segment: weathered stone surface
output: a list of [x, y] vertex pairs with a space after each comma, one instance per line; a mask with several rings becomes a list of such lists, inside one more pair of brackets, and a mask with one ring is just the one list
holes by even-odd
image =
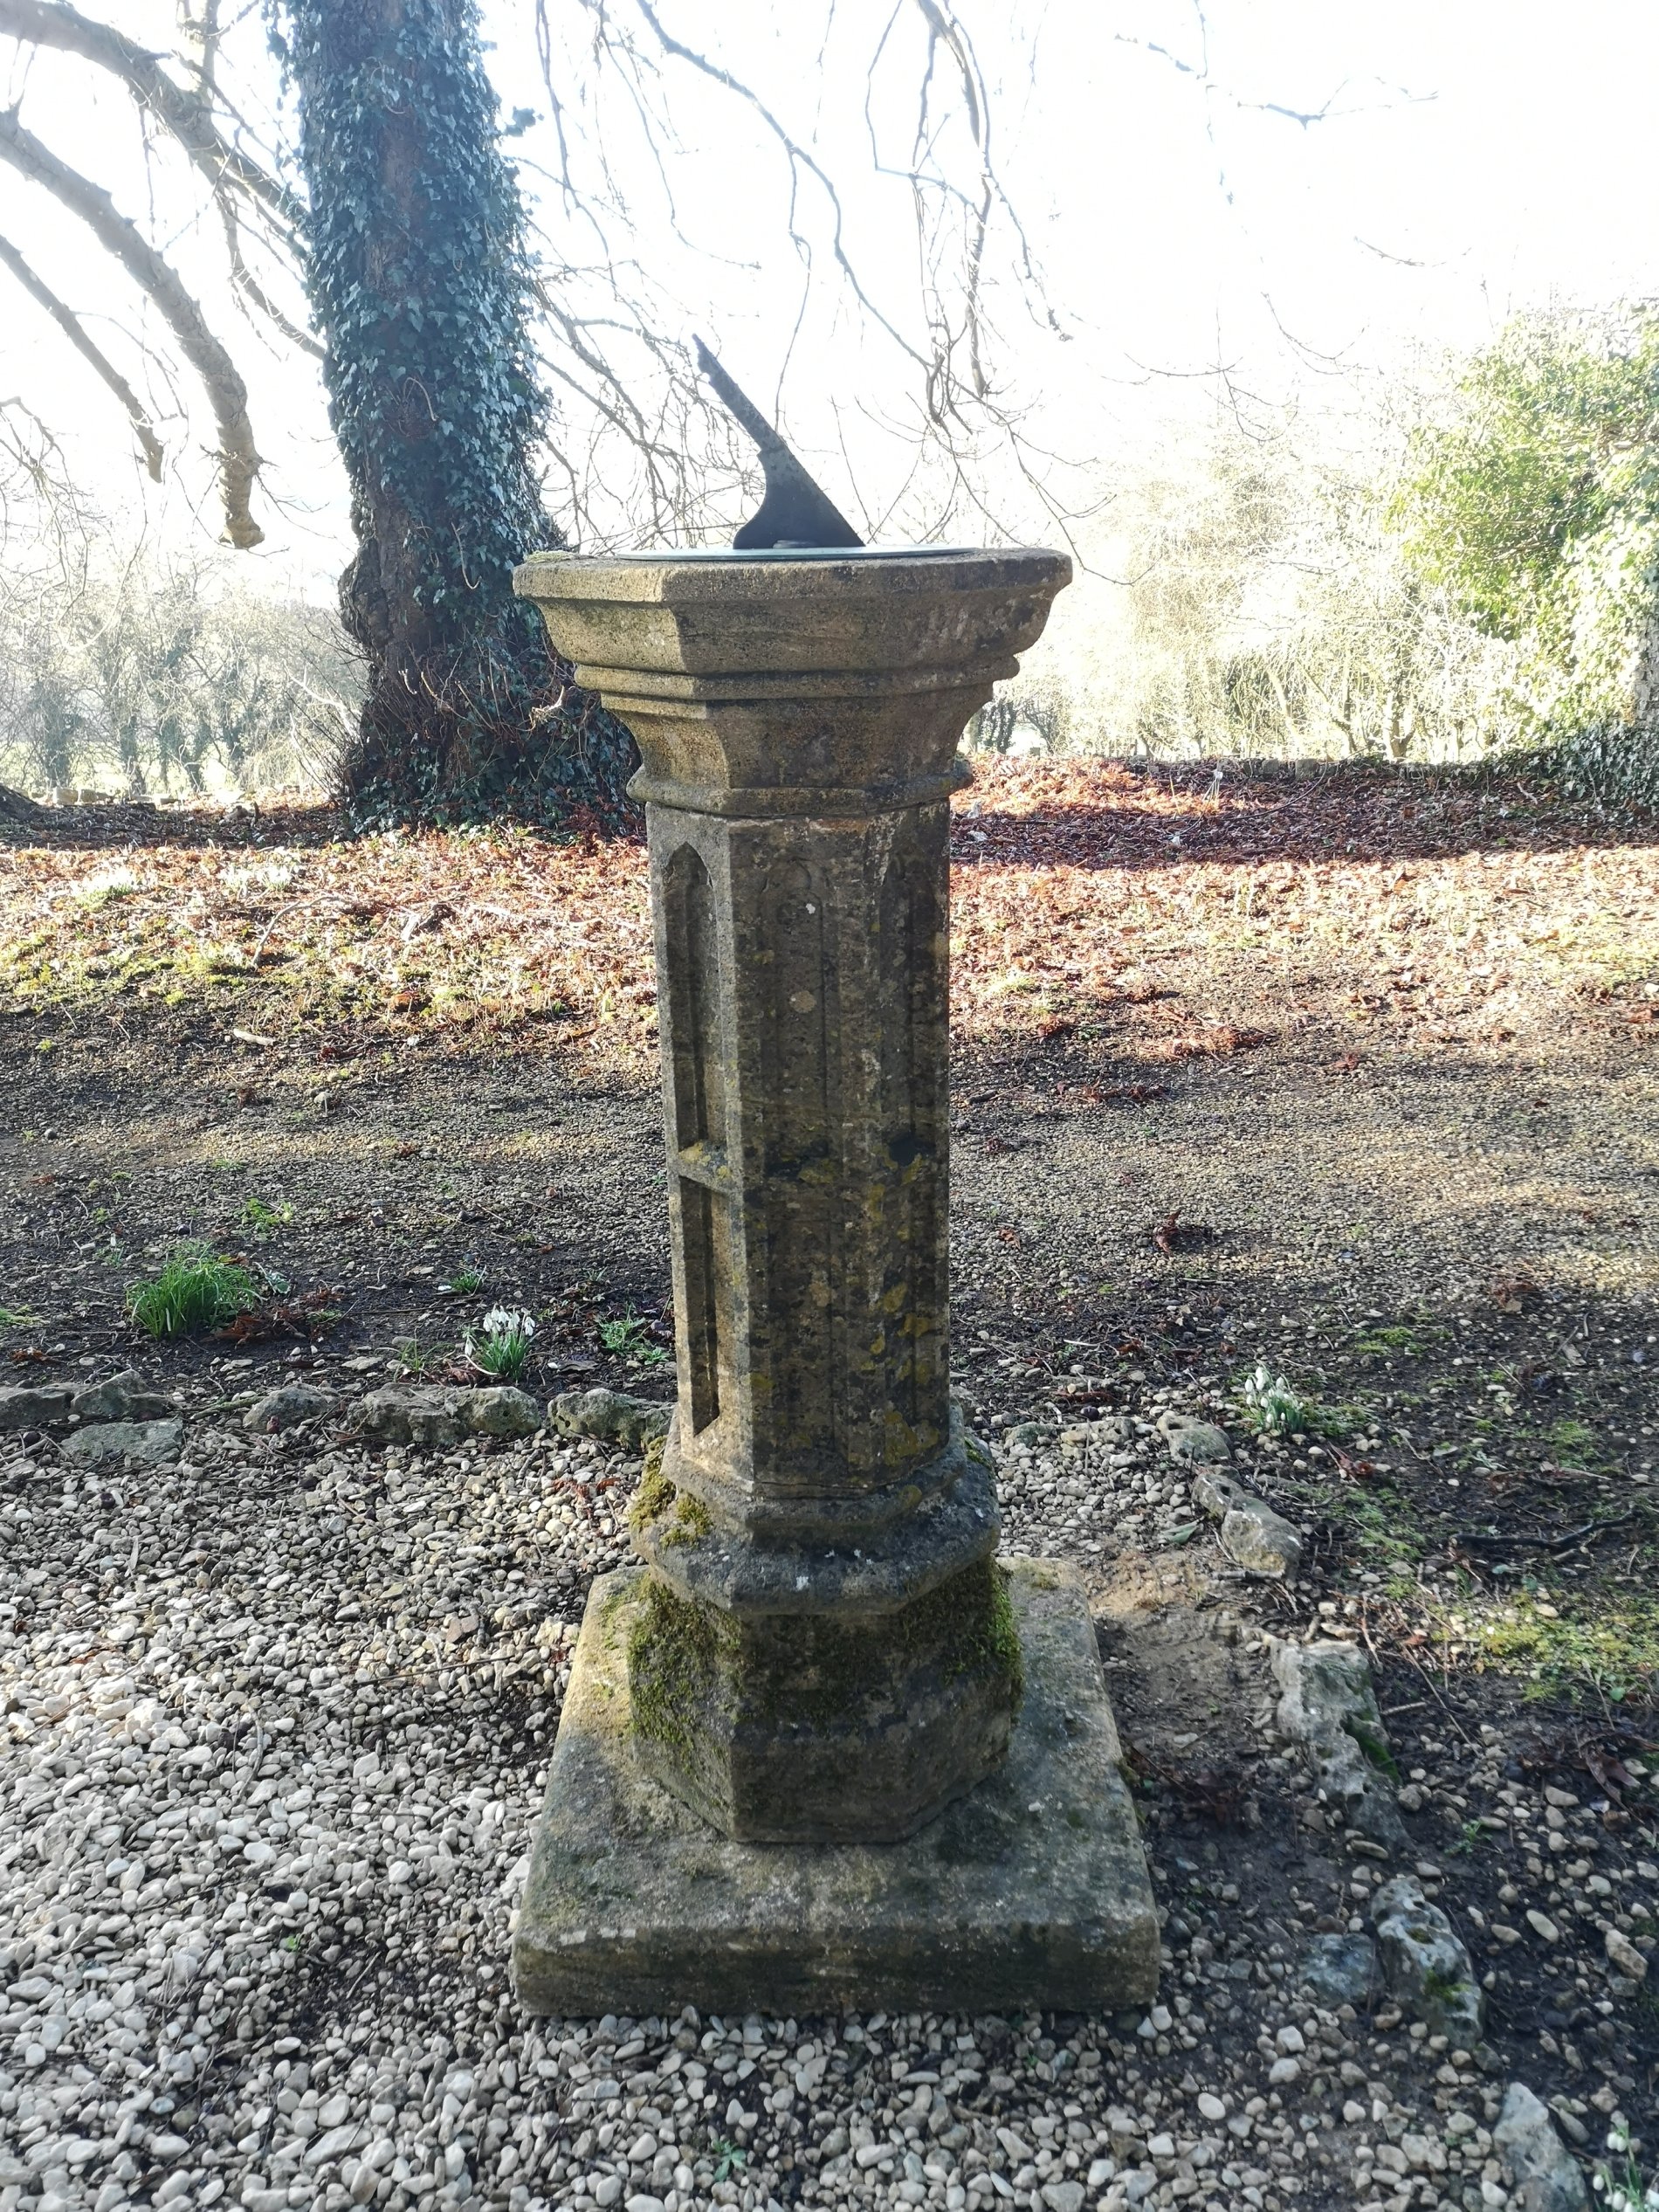
[[1008, 1744], [1011, 1671], [968, 1661], [985, 1643], [997, 1525], [992, 1471], [952, 1416], [948, 1333], [948, 804], [962, 724], [1039, 632], [1070, 563], [1046, 552], [595, 559], [538, 556], [519, 571], [517, 589], [542, 607], [553, 641], [639, 741], [651, 853], [678, 1368], [677, 1407], [656, 1474], [675, 1510], [636, 1519], [636, 1541], [656, 1578], [636, 1654], [641, 1731], [658, 1776], [735, 1836], [900, 1835], [995, 1765]]
[[1393, 1850], [1405, 1843], [1405, 1832], [1393, 1793], [1397, 1774], [1365, 1657], [1355, 1646], [1333, 1641], [1304, 1645], [1271, 1641], [1272, 1669], [1283, 1693], [1276, 1713], [1280, 1732], [1309, 1752], [1327, 1800], [1359, 1833]]
[[1304, 1953], [1300, 1970], [1303, 1984], [1324, 2003], [1333, 2008], [1347, 2002], [1361, 2009], [1368, 2005], [1379, 1988], [1380, 1975], [1377, 1945], [1371, 1938], [1354, 1933], [1328, 1933], [1311, 1937]]
[[1649, 1971], [1649, 1960], [1640, 1949], [1615, 1926], [1609, 1926], [1604, 1932], [1604, 1947], [1609, 1963], [1619, 1973], [1637, 1982], [1644, 1981]]
[[1172, 1457], [1178, 1461], [1204, 1466], [1226, 1464], [1233, 1457], [1230, 1442], [1223, 1430], [1213, 1423], [1172, 1411], [1160, 1416], [1156, 1425], [1167, 1442]]
[[716, 1519], [694, 1490], [679, 1488], [666, 1471], [674, 1464], [664, 1451], [662, 1478], [685, 1504], [671, 1521], [645, 1515], [634, 1519], [635, 1546], [643, 1558], [689, 1597], [749, 1618], [761, 1614], [891, 1613], [994, 1554], [999, 1528], [993, 1468], [982, 1447], [961, 1430], [959, 1418], [944, 1468], [947, 1482], [913, 1492], [908, 1513], [871, 1524], [859, 1517], [869, 1499], [823, 1499], [819, 1525], [799, 1521], [788, 1533], [777, 1530], [764, 1546]]
[[513, 1967], [520, 2000], [534, 2012], [667, 2014], [686, 2002], [724, 2011], [815, 2012], [850, 2005], [985, 2013], [1038, 2003], [1081, 2011], [1108, 2010], [1150, 1997], [1158, 1973], [1158, 1920], [1083, 1588], [1075, 1570], [1042, 1561], [1008, 1561], [1009, 1592], [1025, 1663], [1025, 1692], [1005, 1762], [906, 1843], [748, 1846], [725, 1839], [652, 1780], [633, 1751], [627, 1648], [644, 1595], [641, 1572], [610, 1575], [595, 1584], [576, 1652], [514, 1940]]
[[69, 1385], [20, 1387], [0, 1389], [0, 1432], [49, 1428], [65, 1423], [70, 1416], [74, 1392]]
[[1526, 2085], [1518, 2081], [1509, 2085], [1493, 2135], [1494, 2145], [1511, 2177], [1513, 2212], [1587, 2212], [1592, 2200], [1581, 2170], [1560, 2140], [1547, 2107]]
[[173, 1418], [95, 1423], [77, 1430], [61, 1444], [62, 1457], [72, 1465], [88, 1469], [115, 1465], [162, 1466], [175, 1464], [182, 1450], [184, 1423], [176, 1415]]
[[1427, 1900], [1417, 1878], [1402, 1875], [1380, 1886], [1372, 1899], [1371, 1912], [1385, 1982], [1391, 1995], [1434, 2032], [1448, 2034], [1454, 2044], [1473, 2050], [1481, 2037], [1485, 2001], [1468, 1952], [1442, 1911]]
[[352, 1424], [361, 1433], [388, 1442], [410, 1443], [422, 1449], [444, 1448], [471, 1435], [520, 1436], [533, 1433], [542, 1423], [542, 1413], [536, 1401], [526, 1393], [505, 1386], [452, 1387], [425, 1385], [390, 1385], [367, 1394], [351, 1409]]
[[527, 1393], [512, 1385], [480, 1386], [465, 1393], [464, 1419], [470, 1434], [511, 1438], [532, 1435], [543, 1425], [543, 1412], [538, 1402]]
[[177, 1402], [171, 1395], [154, 1389], [136, 1371], [128, 1369], [76, 1394], [70, 1410], [80, 1420], [103, 1422], [145, 1422], [165, 1419], [178, 1412]]
[[1298, 1531], [1260, 1501], [1252, 1499], [1245, 1506], [1230, 1509], [1222, 1520], [1221, 1540], [1223, 1551], [1236, 1566], [1266, 1576], [1293, 1577], [1300, 1566], [1304, 1545]]
[[[657, 1575], [647, 1578], [629, 1643], [630, 1681], [637, 1754], [649, 1770], [728, 1836], [756, 1842], [892, 1841], [904, 1837], [995, 1768], [1005, 1756], [1022, 1682], [1020, 1648], [1002, 1573], [987, 1559], [893, 1612], [774, 1613], [748, 1619], [682, 1595]], [[803, 1738], [814, 1744], [810, 1763], [799, 1756]]]
[[665, 1437], [674, 1409], [671, 1403], [650, 1401], [605, 1388], [595, 1388], [585, 1391], [558, 1394], [546, 1409], [548, 1425], [560, 1436], [589, 1437], [616, 1443], [627, 1451], [642, 1451], [654, 1437]]
[[[1223, 1549], [1236, 1563], [1255, 1572], [1277, 1576], [1293, 1575], [1300, 1566], [1304, 1544], [1298, 1530], [1213, 1464], [1205, 1463], [1192, 1480], [1192, 1495], [1199, 1508], [1222, 1522], [1221, 1538]], [[1226, 1441], [1218, 1430], [1209, 1433]]]
[[340, 1402], [334, 1393], [300, 1382], [281, 1385], [258, 1397], [244, 1415], [244, 1428], [259, 1433], [271, 1433], [334, 1413]]

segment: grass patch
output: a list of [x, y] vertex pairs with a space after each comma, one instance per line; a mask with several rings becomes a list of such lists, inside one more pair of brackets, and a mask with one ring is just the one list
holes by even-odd
[[1546, 1440], [1557, 1464], [1566, 1468], [1585, 1471], [1594, 1464], [1599, 1456], [1597, 1433], [1584, 1423], [1574, 1419], [1565, 1418], [1555, 1423], [1548, 1432]]
[[451, 1356], [450, 1347], [423, 1345], [416, 1336], [396, 1339], [392, 1348], [402, 1375], [418, 1379]]
[[272, 1206], [253, 1196], [244, 1202], [240, 1213], [241, 1223], [257, 1237], [263, 1238], [274, 1233], [279, 1229], [293, 1223], [293, 1206], [286, 1202]]
[[0, 1306], [0, 1329], [31, 1327], [38, 1325], [39, 1316], [30, 1310], [20, 1307]]
[[1467, 1608], [1442, 1617], [1437, 1626], [1441, 1639], [1470, 1653], [1477, 1663], [1525, 1678], [1525, 1695], [1534, 1698], [1590, 1691], [1613, 1702], [1649, 1703], [1659, 1695], [1659, 1599], [1635, 1596], [1587, 1604], [1566, 1612], [1542, 1597], [1527, 1593], [1510, 1603], [1479, 1611]]
[[670, 1357], [666, 1350], [651, 1338], [649, 1320], [635, 1313], [631, 1307], [622, 1316], [599, 1321], [596, 1325], [597, 1338], [603, 1349], [614, 1356], [629, 1359], [648, 1366], [662, 1365]]
[[1368, 1330], [1353, 1347], [1356, 1354], [1379, 1358], [1401, 1358], [1422, 1359], [1429, 1356], [1435, 1347], [1446, 1340], [1448, 1331], [1420, 1325], [1395, 1324]]
[[[1414, 1575], [1429, 1545], [1408, 1499], [1378, 1484], [1363, 1491], [1323, 1486], [1305, 1492], [1326, 1519], [1339, 1526], [1372, 1567]], [[1407, 1587], [1415, 1593], [1415, 1579]]]
[[125, 1304], [134, 1322], [154, 1338], [173, 1339], [223, 1327], [258, 1302], [254, 1278], [238, 1264], [195, 1246], [176, 1247], [156, 1278], [126, 1286]]

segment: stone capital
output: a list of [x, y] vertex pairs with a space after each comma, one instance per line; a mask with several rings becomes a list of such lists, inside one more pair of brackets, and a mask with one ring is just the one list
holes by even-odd
[[943, 798], [963, 780], [954, 759], [962, 727], [1041, 632], [1054, 596], [1070, 578], [1070, 560], [1049, 550], [932, 551], [592, 557], [538, 554], [517, 571], [515, 589], [541, 608], [555, 645], [575, 666], [577, 679], [633, 730], [644, 761], [632, 789], [650, 804], [726, 817], [834, 816], [892, 810]]

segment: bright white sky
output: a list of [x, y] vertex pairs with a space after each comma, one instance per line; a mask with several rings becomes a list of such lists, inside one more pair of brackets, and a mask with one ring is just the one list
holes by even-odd
[[[1475, 345], [1515, 309], [1552, 300], [1586, 304], [1658, 289], [1659, 167], [1652, 159], [1651, 99], [1659, 77], [1659, 8], [1642, 0], [1411, 0], [1347, 7], [1323, 0], [1211, 0], [1206, 89], [1200, 17], [1181, 0], [957, 0], [992, 86], [998, 168], [1042, 262], [1064, 342], [1029, 318], [1001, 254], [991, 269], [999, 378], [1023, 406], [1034, 444], [1086, 465], [1056, 488], [1106, 487], [1173, 415], [1214, 404], [1218, 361], [1249, 393], [1339, 402], [1355, 379], [1437, 347]], [[790, 354], [802, 274], [781, 218], [786, 184], [780, 157], [740, 104], [671, 62], [661, 83], [675, 136], [664, 150], [679, 225], [618, 86], [592, 95], [583, 0], [547, 0], [556, 33], [568, 39], [565, 84], [580, 176], [596, 185], [595, 129], [638, 219], [630, 248], [652, 279], [670, 335], [704, 329], [763, 405], [781, 403], [785, 426], [850, 513], [879, 514], [906, 475], [914, 398], [898, 349], [857, 328], [843, 293], [818, 292]], [[44, 55], [25, 70], [0, 40], [0, 100], [23, 95], [23, 120], [140, 217], [155, 209], [161, 235], [239, 354], [268, 470], [263, 571], [319, 589], [347, 549], [343, 494], [311, 364], [274, 355], [225, 303], [215, 234], [193, 225], [183, 165], [164, 148], [147, 169], [126, 97], [81, 65]], [[829, 49], [814, 0], [659, 0], [666, 27], [747, 78], [844, 183], [849, 248], [878, 303], [913, 329], [914, 255], [906, 188], [872, 176], [864, 109], [864, 70], [893, 0], [839, 0]], [[167, 527], [193, 506], [214, 527], [204, 414], [182, 379], [172, 395], [133, 340], [155, 330], [123, 280], [41, 193], [0, 169], [0, 224], [155, 398], [179, 457]], [[0, 272], [0, 397], [17, 394], [66, 435], [75, 464], [116, 502], [146, 497], [120, 410]], [[518, 143], [528, 162], [554, 162], [528, 0], [485, 0], [499, 93], [545, 119]], [[885, 153], [904, 150], [920, 17], [904, 0], [872, 110]], [[551, 252], [590, 262], [589, 228], [527, 167]], [[276, 96], [256, 17], [242, 32], [240, 89], [257, 111]], [[171, 43], [168, 0], [102, 0], [103, 11], [136, 35]], [[1051, 534], [1015, 482], [988, 470], [996, 519], [1017, 534]], [[890, 538], [940, 521], [942, 489], [926, 481], [886, 528]], [[823, 256], [824, 205], [809, 188], [802, 206]], [[1306, 127], [1249, 103], [1330, 114]], [[617, 22], [639, 25], [630, 0], [610, 0]], [[1071, 622], [1087, 620], [1088, 594], [1072, 594]], [[978, 533], [959, 513], [951, 536]]]

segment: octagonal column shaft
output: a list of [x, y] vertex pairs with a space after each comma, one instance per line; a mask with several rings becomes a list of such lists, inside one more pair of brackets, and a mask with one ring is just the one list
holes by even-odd
[[947, 817], [943, 803], [860, 817], [745, 822], [653, 805], [649, 823], [662, 1025], [679, 1382], [675, 1478], [746, 1526], [840, 1524], [839, 1504], [865, 1501], [937, 1459], [948, 1440]]

